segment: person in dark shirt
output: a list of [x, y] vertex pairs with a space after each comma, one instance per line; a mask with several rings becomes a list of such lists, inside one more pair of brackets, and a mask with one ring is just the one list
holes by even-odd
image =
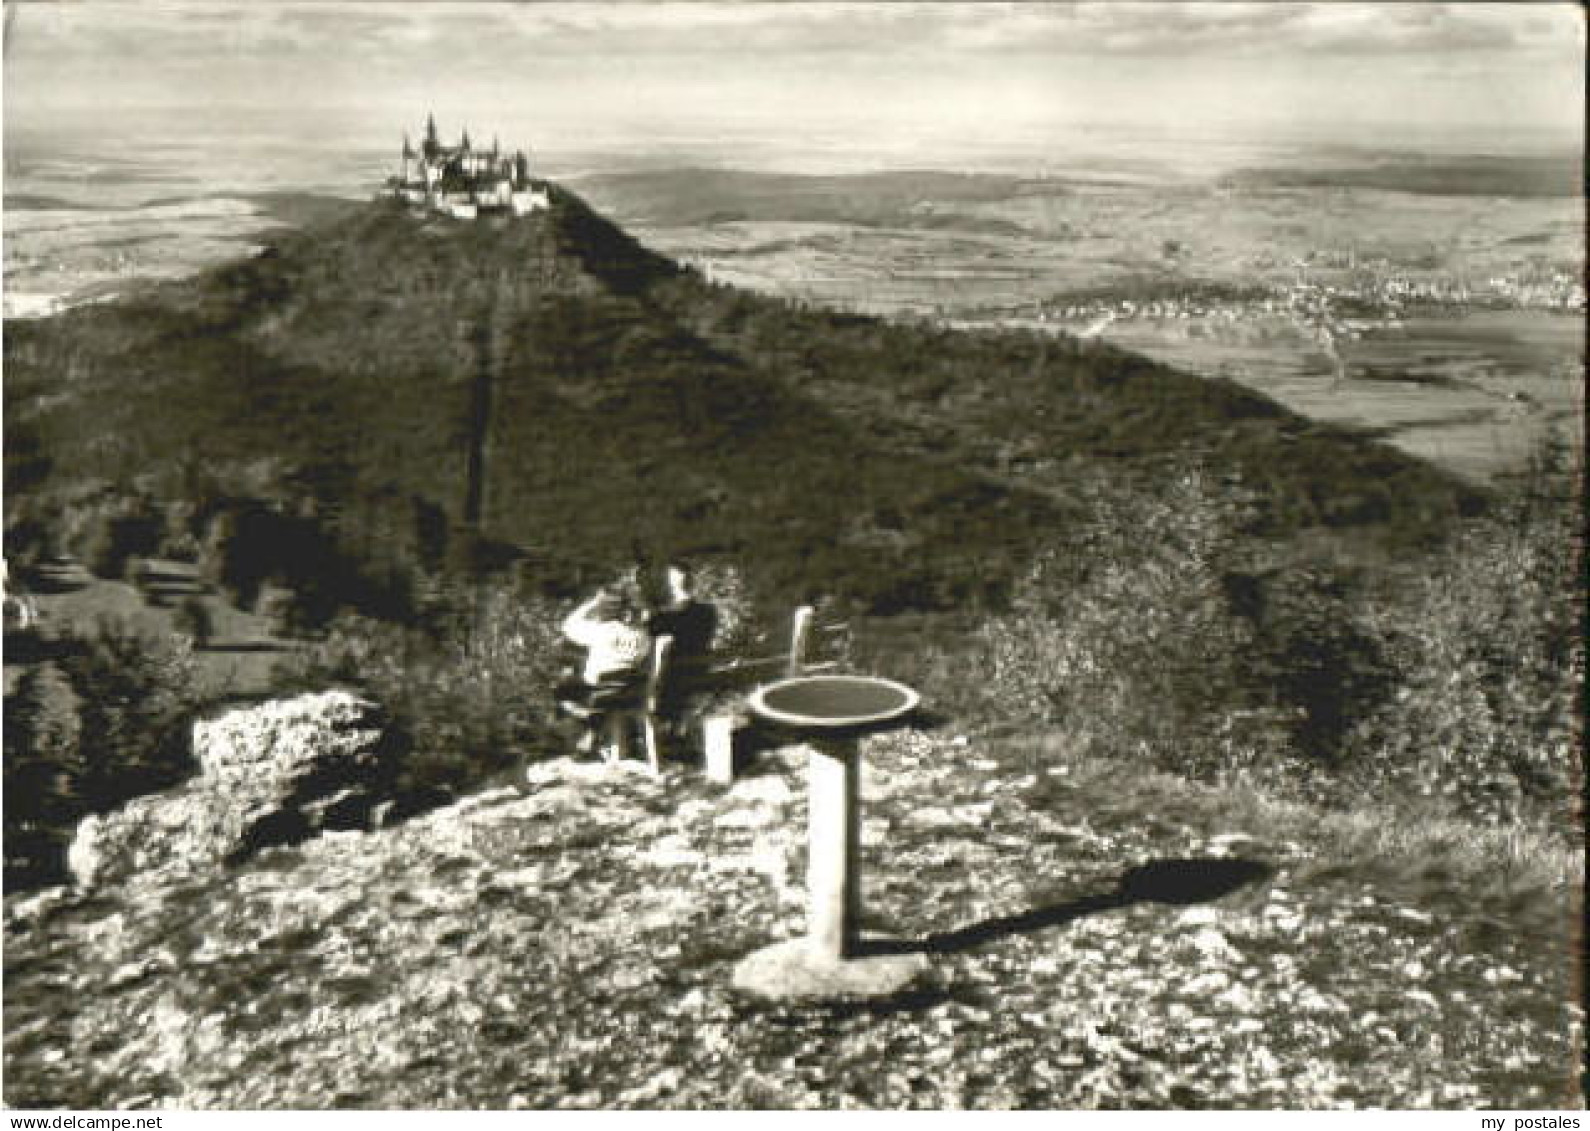
[[668, 635], [672, 640], [665, 676], [659, 697], [659, 713], [678, 722], [687, 714], [691, 700], [710, 689], [710, 656], [718, 625], [718, 610], [713, 604], [698, 599], [693, 595], [691, 573], [687, 566], [672, 563], [664, 569], [660, 595], [647, 621], [647, 631], [654, 640]]

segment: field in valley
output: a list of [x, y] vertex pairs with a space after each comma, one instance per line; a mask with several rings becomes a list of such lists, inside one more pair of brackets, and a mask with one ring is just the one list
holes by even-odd
[[1047, 178], [975, 177], [947, 186], [927, 176], [917, 197], [901, 191], [899, 175], [855, 179], [845, 194], [793, 177], [779, 196], [762, 180], [746, 184], [701, 171], [698, 180], [720, 186], [708, 206], [672, 174], [673, 208], [647, 173], [592, 178], [577, 186], [657, 249], [699, 267], [715, 281], [867, 313], [948, 320], [959, 325], [1018, 325], [1099, 337], [1195, 372], [1233, 377], [1312, 417], [1363, 427], [1416, 454], [1481, 480], [1516, 466], [1548, 429], [1583, 444], [1583, 225], [1576, 198], [1546, 196], [1434, 195], [1346, 185], [1275, 185], [1238, 179], [1073, 181]]

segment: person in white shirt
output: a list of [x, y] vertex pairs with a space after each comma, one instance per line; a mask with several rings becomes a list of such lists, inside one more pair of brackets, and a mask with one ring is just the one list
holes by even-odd
[[561, 710], [585, 722], [586, 732], [579, 742], [580, 751], [592, 749], [604, 707], [635, 691], [653, 646], [651, 637], [640, 625], [642, 610], [639, 602], [620, 593], [601, 590], [573, 611], [561, 624], [564, 637], [588, 650], [578, 678], [563, 679], [553, 692]]
[[585, 684], [592, 686], [626, 681], [640, 671], [650, 653], [651, 637], [640, 624], [641, 611], [637, 604], [621, 595], [600, 589], [595, 595], [573, 611], [563, 622], [562, 632], [569, 640], [588, 649], [582, 674]]

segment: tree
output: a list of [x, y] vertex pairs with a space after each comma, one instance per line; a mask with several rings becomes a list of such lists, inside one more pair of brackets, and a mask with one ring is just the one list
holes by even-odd
[[195, 593], [183, 600], [173, 614], [173, 624], [177, 631], [191, 638], [195, 647], [202, 650], [208, 648], [216, 632], [216, 618], [214, 609], [208, 601]]
[[196, 704], [194, 668], [189, 642], [180, 636], [149, 634], [123, 618], [102, 617], [92, 630], [74, 642], [75, 650], [61, 662], [82, 702], [83, 797], [91, 809], [106, 809], [134, 796], [173, 785], [188, 773], [192, 765], [187, 723]]
[[85, 553], [87, 564], [100, 577], [122, 578], [136, 558], [153, 556], [160, 551], [165, 525], [165, 516], [147, 500], [134, 500], [125, 512], [107, 514], [91, 549]]
[[28, 668], [5, 705], [4, 833], [6, 850], [5, 885], [24, 888], [59, 878], [64, 868], [64, 854], [71, 828], [83, 812], [80, 701], [62, 670], [50, 661]]
[[66, 676], [55, 662], [45, 662], [27, 670], [20, 678], [7, 720], [7, 744], [21, 759], [38, 759], [68, 766], [76, 756], [81, 729], [78, 698]]

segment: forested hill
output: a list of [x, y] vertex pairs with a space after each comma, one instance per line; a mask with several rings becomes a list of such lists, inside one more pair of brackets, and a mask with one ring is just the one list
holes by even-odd
[[230, 542], [231, 581], [243, 590], [273, 574], [298, 588], [322, 586], [324, 612], [340, 602], [399, 608], [415, 574], [517, 558], [558, 584], [641, 551], [734, 558], [760, 584], [846, 594], [871, 608], [940, 607], [997, 596], [1031, 551], [1088, 505], [1067, 486], [1088, 476], [1127, 481], [1190, 458], [1239, 477], [1259, 495], [1272, 531], [1348, 524], [1420, 535], [1481, 501], [1469, 487], [1384, 445], [1310, 423], [1234, 383], [1194, 378], [1107, 346], [1016, 332], [966, 333], [813, 310], [715, 285], [645, 249], [566, 190], [555, 188], [551, 210], [526, 218], [459, 222], [377, 202], [287, 236], [255, 258], [41, 322], [6, 327], [7, 554], [20, 559], [66, 550], [110, 569], [129, 556]]

